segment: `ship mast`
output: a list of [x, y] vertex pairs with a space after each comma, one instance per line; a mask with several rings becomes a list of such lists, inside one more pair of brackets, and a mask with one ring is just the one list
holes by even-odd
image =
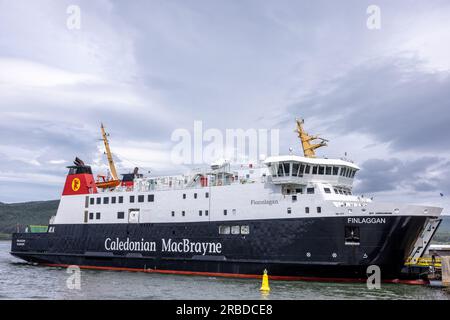
[[102, 136], [106, 151], [106, 153], [109, 165], [112, 178], [112, 180], [118, 180], [118, 177], [114, 162], [110, 149], [109, 144], [108, 137], [107, 139], [108, 134], [105, 131], [105, 129], [102, 122], [101, 126]]
[[[315, 149], [319, 148], [323, 146], [327, 146], [326, 142], [328, 142], [328, 140], [321, 138], [318, 135], [312, 136], [305, 132], [304, 128], [303, 127], [304, 121], [305, 120], [301, 119], [302, 120], [296, 119], [297, 128], [296, 128], [295, 132], [297, 132], [300, 139], [302, 143], [303, 153], [304, 151], [304, 156], [308, 158], [314, 158], [316, 157], [315, 153]], [[318, 143], [310, 143], [314, 140], [322, 140]]]

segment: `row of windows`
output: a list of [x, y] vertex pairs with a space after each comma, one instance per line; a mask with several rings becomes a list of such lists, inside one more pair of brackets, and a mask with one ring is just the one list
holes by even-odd
[[[330, 166], [312, 165], [308, 165], [297, 163], [293, 163], [286, 162], [278, 164], [278, 168], [275, 168], [277, 173], [272, 176], [284, 177], [282, 176], [297, 176], [301, 177], [305, 174], [322, 175], [338, 175], [350, 178], [353, 178], [356, 172], [356, 170], [346, 167]], [[292, 163], [292, 172], [290, 169]]]
[[346, 195], [352, 195], [352, 192], [348, 190], [344, 189], [336, 188], [334, 188], [334, 192], [337, 194]]
[[[199, 210], [199, 216], [203, 216], [203, 213], [206, 216], [210, 215], [208, 210]], [[226, 209], [223, 210], [223, 215], [228, 215], [228, 210]], [[175, 215], [175, 211], [171, 211], [171, 216], [174, 217]], [[232, 213], [235, 214], [236, 214], [236, 209], [232, 209]], [[181, 211], [181, 215], [184, 216], [185, 216], [185, 211]]]
[[[301, 188], [293, 189], [287, 188], [286, 190], [286, 194], [293, 194], [291, 193], [303, 194], [304, 190]], [[307, 188], [306, 189], [306, 194], [314, 194], [315, 192], [315, 188], [313, 187], [309, 187]]]
[[[208, 216], [209, 215], [209, 211], [207, 210], [199, 210], [199, 216], [203, 216], [204, 213], [204, 216]], [[228, 210], [226, 209], [223, 210], [223, 215], [228, 215]], [[171, 211], [171, 216], [174, 217], [175, 217], [175, 211]], [[232, 209], [232, 213], [235, 214], [236, 214], [236, 209]], [[185, 216], [185, 211], [181, 211], [181, 215], [184, 216]]]
[[356, 170], [349, 168], [345, 167], [341, 169], [340, 176], [348, 177], [349, 178], [353, 178], [355, 176]]
[[[198, 212], [199, 216], [209, 216], [209, 211], [207, 210], [199, 210]], [[125, 212], [121, 211], [117, 213], [117, 219], [124, 219], [125, 217]], [[96, 211], [95, 215], [95, 219], [99, 220], [101, 217], [101, 213]], [[93, 220], [94, 218], [94, 213], [90, 211], [89, 216], [89, 220]], [[308, 214], [310, 213], [310, 209], [309, 207], [305, 207], [305, 213]], [[287, 213], [290, 214], [292, 213], [292, 208], [290, 207], [288, 208], [287, 209]], [[321, 213], [321, 207], [316, 207], [316, 211], [317, 213]], [[185, 217], [186, 213], [185, 211], [181, 211], [181, 216]], [[171, 211], [171, 216], [175, 218], [175, 211]], [[224, 215], [227, 215], [227, 211], [226, 209], [223, 211]], [[233, 213], [235, 214], [237, 209], [233, 209]], [[228, 226], [224, 226], [222, 227], [226, 227]], [[227, 233], [222, 233], [225, 234]]]
[[[348, 190], [339, 188], [335, 188], [333, 189], [335, 194], [348, 195], [352, 195], [352, 192]], [[331, 189], [325, 187], [324, 189], [325, 193], [329, 193], [328, 194], [332, 193]]]
[[[119, 203], [123, 203], [124, 201], [124, 197], [122, 196], [114, 196], [110, 197], [103, 197], [90, 198], [90, 205], [94, 205], [94, 203], [98, 205], [102, 204], [107, 204], [111, 203], [112, 204]], [[145, 195], [138, 195], [137, 198], [137, 202], [141, 203], [145, 202]], [[153, 194], [149, 194], [148, 196], [147, 194], [147, 202], [154, 202], [154, 196]], [[129, 203], [134, 203], [136, 199], [136, 196], [130, 194], [129, 199]]]
[[[95, 219], [99, 220], [101, 218], [101, 214], [100, 212], [96, 212], [95, 215]], [[90, 212], [89, 215], [89, 220], [94, 220], [94, 212]]]
[[239, 235], [237, 234], [247, 235], [250, 233], [250, 229], [248, 225], [243, 225], [241, 226], [237, 225], [235, 226], [219, 226], [219, 234], [227, 235], [228, 234]]
[[[293, 208], [289, 207], [287, 209], [287, 214], [291, 214], [292, 213], [292, 209]], [[305, 213], [308, 214], [310, 213], [310, 209], [309, 207], [305, 207]], [[316, 207], [316, 211], [317, 213], [321, 213], [322, 211], [321, 212], [321, 207]]]
[[[199, 216], [209, 216], [209, 210], [199, 210], [198, 212]], [[125, 212], [121, 211], [119, 212], [117, 212], [117, 219], [124, 219], [125, 217]], [[94, 219], [94, 214], [95, 213], [91, 212], [89, 214], [89, 219], [92, 220]], [[96, 214], [96, 219], [100, 219], [101, 214], [102, 213], [98, 212]], [[181, 211], [181, 216], [183, 216], [183, 218], [186, 214], [185, 210]], [[175, 217], [175, 211], [171, 211], [171, 216], [174, 217]], [[228, 211], [225, 208], [224, 213], [226, 216]], [[236, 213], [236, 209], [232, 209], [234, 215]]]
[[[209, 211], [207, 210], [199, 210], [199, 213], [198, 211], [199, 216], [203, 216], [204, 213], [204, 216], [208, 216], [209, 215]], [[181, 216], [185, 217], [186, 213], [185, 211], [181, 211]], [[175, 211], [171, 211], [171, 216], [174, 217], [175, 217]]]
[[[205, 194], [205, 198], [209, 198], [209, 192], [206, 192]], [[194, 193], [193, 195], [194, 199], [197, 199], [197, 193]], [[187, 197], [187, 195], [185, 194], [182, 195], [183, 199], [186, 199]]]
[[[117, 219], [124, 219], [125, 217], [125, 212], [121, 211], [122, 212], [117, 212]], [[96, 220], [100, 220], [101, 218], [101, 214], [100, 212], [96, 212], [95, 214], [95, 218]], [[94, 220], [94, 214], [95, 213], [91, 212], [89, 214], [89, 220]]]

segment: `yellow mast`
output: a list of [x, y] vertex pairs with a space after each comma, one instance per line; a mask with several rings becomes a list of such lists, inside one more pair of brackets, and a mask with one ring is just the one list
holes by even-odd
[[103, 140], [105, 147], [109, 165], [111, 173], [112, 179], [113, 180], [118, 180], [118, 177], [114, 162], [110, 149], [108, 140], [107, 135], [104, 128], [103, 123], [101, 124], [101, 128]]
[[[297, 127], [295, 131], [298, 133], [298, 137], [299, 137], [302, 143], [303, 153], [304, 151], [304, 156], [310, 158], [314, 158], [316, 157], [315, 153], [315, 149], [322, 147], [327, 145], [328, 140], [321, 138], [317, 136], [311, 136], [307, 133], [304, 130], [302, 125], [304, 124], [304, 120], [302, 118], [301, 120], [297, 119], [296, 120]], [[322, 141], [318, 143], [311, 143], [311, 141], [316, 140], [318, 139]]]

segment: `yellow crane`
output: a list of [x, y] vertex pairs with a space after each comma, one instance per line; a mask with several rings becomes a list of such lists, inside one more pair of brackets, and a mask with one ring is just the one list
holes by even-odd
[[103, 123], [102, 122], [101, 127], [102, 137], [105, 147], [107, 157], [109, 165], [111, 175], [111, 179], [106, 181], [105, 176], [98, 176], [104, 179], [101, 181], [96, 182], [96, 186], [103, 189], [110, 188], [114, 188], [120, 185], [121, 181], [118, 178], [118, 177], [114, 162], [110, 149], [108, 138], [107, 139], [108, 135], [105, 130]]
[[[304, 156], [310, 158], [314, 158], [316, 157], [315, 153], [315, 149], [319, 148], [323, 146], [327, 146], [326, 142], [328, 142], [328, 140], [321, 138], [318, 136], [312, 136], [305, 132], [304, 127], [303, 129], [304, 120], [302, 119], [296, 119], [297, 128], [296, 128], [295, 132], [297, 132], [300, 139], [302, 143], [303, 153], [304, 151]], [[314, 140], [322, 140], [318, 143], [310, 143]]]

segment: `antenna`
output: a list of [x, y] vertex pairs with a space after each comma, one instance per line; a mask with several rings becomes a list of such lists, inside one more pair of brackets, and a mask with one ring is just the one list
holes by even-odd
[[118, 180], [118, 177], [114, 162], [110, 149], [109, 144], [108, 138], [106, 138], [110, 135], [106, 133], [105, 130], [103, 123], [101, 123], [101, 128], [103, 140], [105, 146], [106, 154], [107, 156], [110, 169], [113, 180]]
[[[303, 153], [304, 151], [304, 156], [310, 158], [314, 158], [316, 157], [315, 153], [315, 149], [322, 147], [327, 145], [328, 140], [319, 137], [318, 135], [312, 136], [305, 132], [304, 127], [303, 129], [304, 119], [296, 119], [297, 128], [296, 128], [295, 132], [297, 132], [300, 139], [302, 143]], [[318, 143], [310, 143], [314, 140], [320, 140], [320, 142]]]

